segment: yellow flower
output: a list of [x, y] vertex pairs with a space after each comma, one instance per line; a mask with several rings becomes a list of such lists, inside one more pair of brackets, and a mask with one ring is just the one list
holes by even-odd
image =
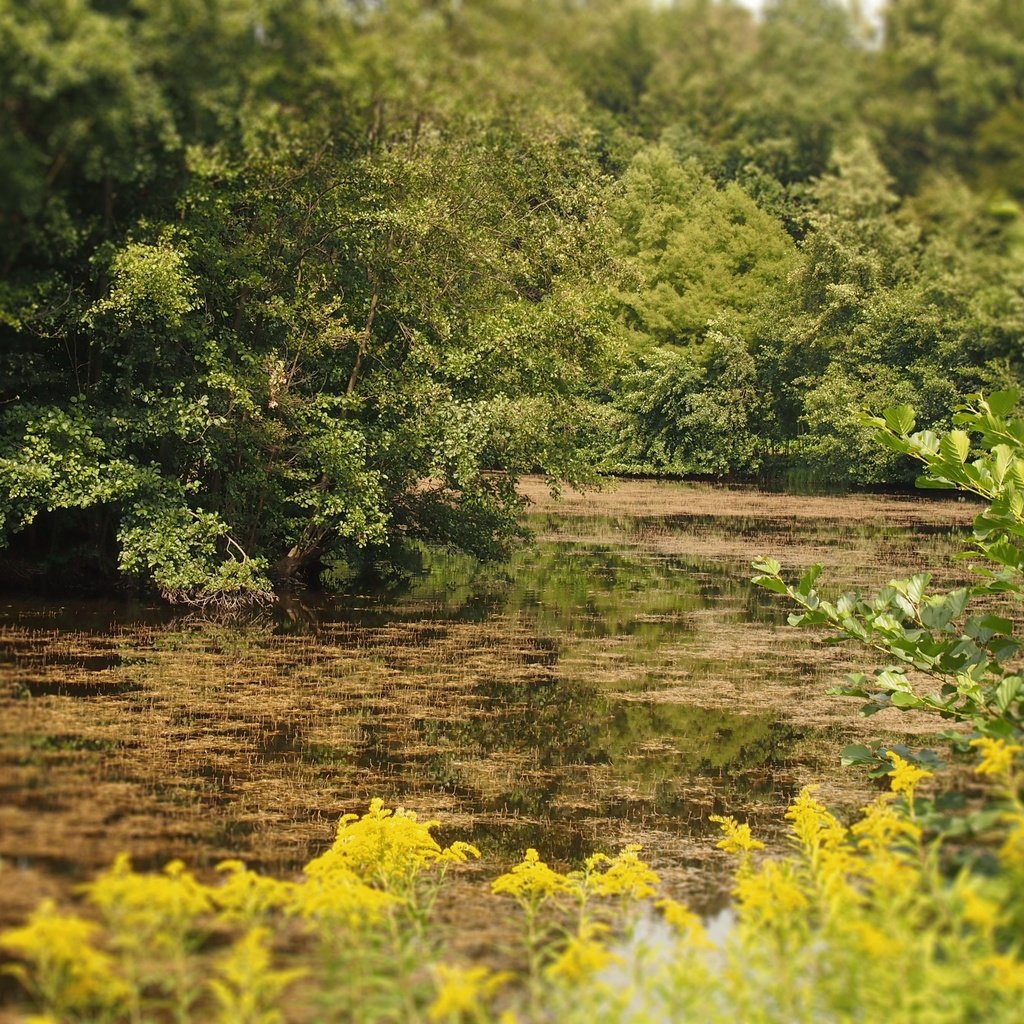
[[112, 867], [81, 887], [90, 902], [101, 910], [110, 925], [116, 941], [125, 947], [140, 940], [161, 947], [177, 946], [202, 915], [212, 909], [211, 891], [195, 879], [179, 859], [168, 863], [161, 873], [135, 873], [127, 855], [121, 854], [116, 858]]
[[894, 954], [894, 943], [890, 934], [875, 925], [865, 921], [856, 921], [851, 925], [858, 946], [862, 952], [875, 959], [884, 962], [888, 965]]
[[567, 877], [551, 869], [545, 862], [541, 861], [536, 850], [531, 848], [526, 851], [523, 860], [493, 882], [491, 888], [492, 893], [510, 895], [523, 905], [535, 905], [559, 894], [569, 891], [571, 886]]
[[598, 936], [607, 932], [606, 926], [591, 922], [583, 927], [580, 934], [571, 938], [562, 953], [547, 969], [548, 976], [553, 980], [574, 983], [585, 981], [604, 969], [611, 963], [623, 963], [622, 958], [612, 953], [598, 940]]
[[919, 883], [921, 868], [918, 849], [922, 829], [893, 805], [894, 793], [885, 793], [863, 809], [862, 819], [851, 826], [851, 832], [856, 836], [860, 856], [850, 869], [855, 869], [873, 892], [875, 899], [901, 898], [912, 892]]
[[1003, 916], [999, 904], [980, 896], [973, 888], [966, 888], [960, 893], [963, 907], [963, 919], [983, 933], [990, 934], [1000, 925]]
[[51, 900], [45, 900], [33, 911], [25, 925], [0, 933], [0, 944], [30, 963], [33, 969], [31, 973], [23, 968], [12, 968], [11, 972], [48, 1001], [58, 1017], [71, 1008], [80, 1009], [97, 1005], [113, 1005], [121, 1001], [127, 993], [127, 985], [116, 975], [112, 958], [91, 943], [99, 930], [96, 924], [76, 915], [59, 913]]
[[[568, 877], [570, 884], [584, 894], [608, 897], [619, 897], [629, 900], [640, 900], [655, 895], [660, 878], [638, 855], [642, 847], [638, 844], [629, 844], [620, 854], [613, 858], [603, 854], [596, 854], [588, 858], [584, 872], [573, 872]], [[596, 870], [602, 866], [606, 866], [603, 871]]]
[[731, 816], [712, 815], [710, 820], [719, 824], [725, 836], [715, 846], [730, 854], [746, 854], [755, 850], [761, 850], [765, 848], [764, 843], [753, 838], [749, 825], [745, 823], [740, 824]]
[[1002, 863], [1006, 867], [1020, 871], [1024, 868], [1024, 817], [1017, 815], [1011, 819], [1013, 823], [1007, 833], [1006, 838], [999, 852], [999, 856]]
[[851, 826], [851, 831], [858, 841], [859, 848], [866, 853], [879, 859], [888, 858], [896, 854], [901, 846], [905, 848], [908, 842], [916, 844], [921, 834], [920, 828], [906, 817], [895, 810], [892, 805], [893, 793], [881, 795], [876, 801], [862, 809], [862, 818]]
[[895, 752], [891, 750], [886, 754], [893, 766], [893, 770], [889, 773], [891, 790], [895, 794], [905, 794], [908, 801], [912, 801], [917, 787], [921, 780], [934, 776], [932, 772], [914, 765], [907, 761]]
[[791, 873], [790, 865], [767, 860], [758, 871], [741, 875], [733, 891], [740, 905], [740, 912], [745, 921], [757, 925], [783, 921], [809, 905], [809, 900], [799, 884]]
[[443, 863], [466, 863], [470, 857], [478, 860], [481, 856], [480, 850], [475, 845], [462, 841], [456, 841], [441, 851], [440, 860]]
[[820, 849], [834, 850], [843, 844], [847, 837], [847, 829], [812, 795], [821, 787], [815, 786], [804, 786], [797, 798], [786, 811], [785, 818], [792, 822], [792, 830], [798, 844], [814, 862]]
[[512, 977], [508, 972], [493, 972], [485, 966], [461, 967], [440, 964], [436, 968], [435, 978], [437, 993], [434, 1001], [427, 1011], [430, 1021], [457, 1019], [464, 1015], [483, 1016], [486, 1011], [486, 1005], [493, 997], [496, 991]]
[[292, 884], [250, 871], [240, 860], [229, 860], [217, 864], [217, 871], [225, 874], [225, 878], [219, 886], [212, 890], [212, 898], [221, 911], [220, 917], [227, 922], [246, 922], [259, 918], [272, 908], [284, 906], [291, 897]]
[[978, 748], [982, 755], [981, 760], [974, 770], [978, 775], [1008, 776], [1013, 768], [1015, 758], [1024, 750], [1020, 745], [1008, 743], [1004, 740], [985, 737], [970, 741], [972, 746]]
[[302, 969], [279, 971], [271, 970], [272, 961], [268, 928], [252, 927], [222, 956], [218, 965], [218, 977], [210, 980], [208, 984], [221, 1010], [214, 1019], [217, 1024], [284, 1024], [284, 1015], [277, 1007], [286, 988], [294, 981], [308, 973]]
[[1024, 993], [1024, 964], [1018, 959], [1008, 954], [993, 954], [980, 961], [979, 965], [980, 969], [990, 976], [997, 990], [1006, 993]]
[[390, 909], [403, 901], [395, 895], [368, 885], [339, 861], [328, 854], [311, 862], [305, 867], [306, 879], [291, 888], [286, 910], [307, 920], [357, 930], [380, 922]]
[[714, 948], [714, 944], [707, 935], [701, 918], [684, 904], [668, 898], [663, 898], [655, 904], [662, 911], [665, 921], [676, 931], [686, 944], [694, 948]]
[[380, 798], [374, 798], [366, 814], [361, 817], [348, 813], [340, 819], [335, 841], [331, 849], [318, 860], [332, 860], [364, 881], [378, 884], [385, 888], [406, 889], [421, 871], [432, 865], [465, 862], [469, 856], [479, 857], [479, 851], [469, 843], [458, 842], [443, 850], [430, 833], [440, 824], [435, 820], [420, 822], [415, 813], [401, 808], [387, 809]]

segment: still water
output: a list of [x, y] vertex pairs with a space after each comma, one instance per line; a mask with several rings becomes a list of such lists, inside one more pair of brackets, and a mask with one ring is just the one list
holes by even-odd
[[532, 480], [530, 526], [537, 539], [502, 566], [481, 566], [466, 557], [423, 550], [411, 552], [406, 572], [387, 587], [363, 588], [333, 599], [299, 594], [256, 618], [217, 622], [144, 604], [0, 598], [0, 923], [14, 920], [43, 895], [61, 896], [123, 849], [142, 867], [180, 856], [200, 870], [235, 855], [262, 869], [288, 873], [329, 844], [339, 814], [363, 810], [374, 795], [442, 820], [441, 838], [469, 838], [485, 852], [480, 871], [492, 877], [532, 845], [558, 866], [635, 841], [679, 894], [707, 911], [721, 904], [729, 865], [714, 850], [712, 813], [747, 818], [768, 842], [781, 842], [778, 823], [787, 802], [806, 781], [823, 781], [823, 797], [840, 808], [853, 808], [870, 794], [863, 779], [838, 768], [838, 752], [845, 743], [899, 737], [927, 725], [904, 717], [859, 719], [855, 703], [823, 695], [846, 671], [871, 664], [862, 654], [784, 625], [788, 609], [749, 582], [751, 558], [771, 553], [796, 572], [819, 560], [834, 586], [875, 585], [927, 565], [942, 585], [964, 573], [952, 560], [973, 512], [969, 505], [911, 497], [798, 498], [738, 488], [640, 483], [555, 502]]

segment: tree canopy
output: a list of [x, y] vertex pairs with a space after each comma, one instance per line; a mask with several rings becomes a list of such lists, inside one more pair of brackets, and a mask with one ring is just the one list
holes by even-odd
[[565, 4], [507, 0], [389, 0], [383, 3], [256, 0], [0, 1], [0, 465], [0, 530], [9, 548], [61, 573], [114, 567], [177, 601], [260, 600], [279, 581], [307, 580], [414, 538], [494, 555], [517, 533], [516, 479], [526, 471], [580, 484], [605, 471], [748, 474], [799, 465], [827, 479], [896, 483], [907, 472], [894, 457], [871, 447], [855, 416], [858, 407], [911, 403], [935, 427], [960, 394], [1017, 381], [1024, 324], [1024, 225], [1020, 208], [1023, 30], [1019, 5], [998, 0], [890, 0], [879, 37], [838, 0], [772, 0], [759, 18], [729, 0]]

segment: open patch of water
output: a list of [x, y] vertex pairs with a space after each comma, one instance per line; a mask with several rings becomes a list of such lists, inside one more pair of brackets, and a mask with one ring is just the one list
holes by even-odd
[[860, 720], [853, 705], [823, 695], [845, 670], [870, 664], [858, 651], [831, 647], [784, 625], [786, 608], [749, 582], [751, 558], [770, 553], [795, 570], [823, 560], [835, 585], [878, 582], [926, 565], [951, 581], [964, 570], [950, 561], [973, 510], [955, 503], [864, 496], [801, 499], [751, 490], [640, 483], [555, 506], [534, 486], [536, 541], [503, 566], [480, 566], [463, 556], [421, 551], [419, 569], [403, 586], [324, 599], [300, 594], [248, 622], [214, 622], [136, 603], [0, 601], [0, 857], [20, 882], [2, 887], [0, 920], [15, 919], [42, 894], [59, 894], [125, 849], [144, 867], [178, 856], [201, 868], [236, 855], [265, 870], [291, 871], [329, 844], [339, 814], [363, 811], [373, 795], [443, 819], [443, 838], [470, 838], [486, 855], [481, 871], [496, 875], [531, 845], [559, 866], [636, 841], [679, 894], [708, 911], [721, 905], [728, 864], [714, 852], [712, 813], [736, 813], [776, 843], [782, 810], [802, 783], [825, 779], [824, 798], [848, 807], [865, 798], [864, 780], [837, 769], [841, 745], [911, 728], [907, 718]]

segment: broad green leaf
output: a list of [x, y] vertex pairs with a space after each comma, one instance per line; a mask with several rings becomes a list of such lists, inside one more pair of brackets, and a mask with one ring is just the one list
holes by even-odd
[[1001, 418], [1010, 414], [1016, 406], [1019, 400], [1019, 392], [1014, 389], [1001, 390], [987, 395], [984, 403], [993, 416]]
[[756, 572], [772, 576], [777, 576], [781, 571], [781, 563], [776, 559], [769, 557], [764, 557], [753, 560], [752, 567]]
[[801, 578], [798, 587], [798, 592], [805, 596], [809, 594], [822, 571], [822, 566], [819, 564], [815, 564], [808, 569]]
[[904, 691], [896, 691], [891, 694], [891, 701], [894, 706], [901, 709], [907, 709], [921, 706], [922, 702], [917, 696], [910, 692]]
[[751, 582], [754, 584], [770, 591], [783, 595], [788, 594], [788, 588], [784, 581], [775, 576], [761, 575], [752, 577]]
[[919, 489], [952, 489], [956, 487], [956, 484], [943, 478], [926, 475], [920, 475], [915, 478], [915, 486]]
[[885, 410], [883, 414], [886, 424], [893, 432], [899, 435], [908, 435], [912, 433], [915, 427], [916, 419], [913, 408], [908, 405], [903, 405]]
[[995, 694], [995, 702], [1000, 713], [1005, 713], [1021, 692], [1022, 678], [1016, 675], [1011, 675], [1003, 679], [997, 688]]
[[890, 670], [883, 670], [876, 675], [876, 681], [879, 686], [888, 691], [898, 691], [909, 692], [911, 688], [909, 682], [903, 673]]
[[970, 438], [966, 432], [959, 430], [954, 430], [942, 438], [939, 448], [940, 454], [949, 459], [954, 460], [962, 464], [966, 462], [970, 454]]
[[843, 767], [847, 767], [855, 765], [871, 764], [875, 763], [877, 759], [874, 753], [866, 746], [859, 744], [852, 744], [847, 746], [842, 750], [841, 757], [841, 763]]

